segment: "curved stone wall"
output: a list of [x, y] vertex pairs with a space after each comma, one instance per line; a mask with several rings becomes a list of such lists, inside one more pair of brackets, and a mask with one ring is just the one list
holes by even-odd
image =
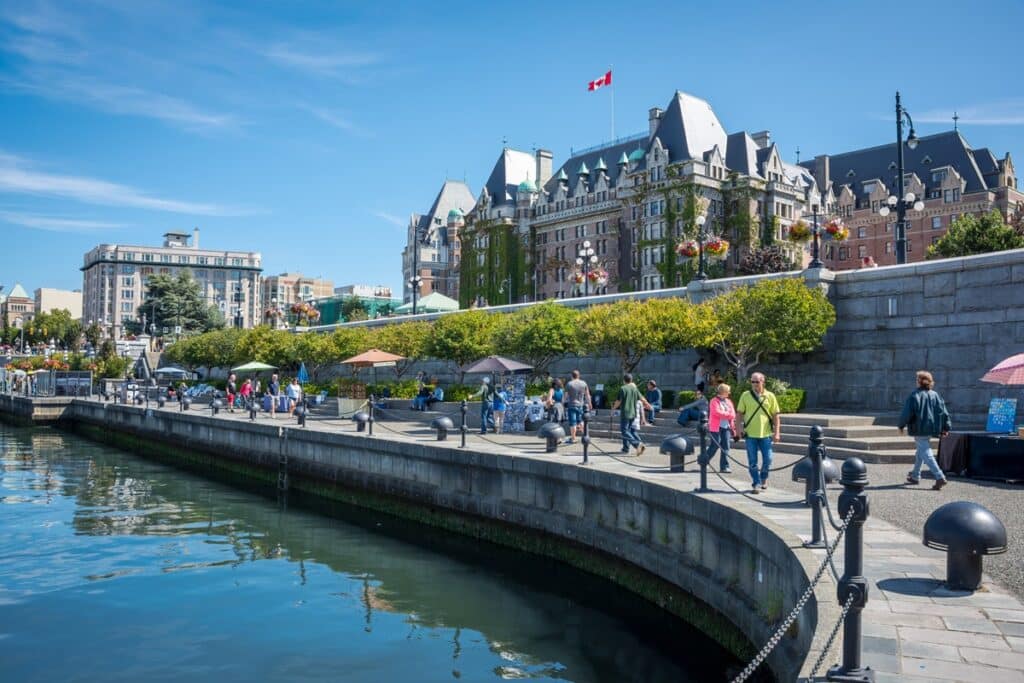
[[[804, 591], [819, 561], [790, 534], [765, 518], [757, 519], [724, 502], [677, 489], [662, 474], [661, 481], [575, 465], [575, 459], [492, 454], [457, 448], [459, 441], [409, 443], [351, 433], [341, 434], [259, 422], [226, 421], [201, 414], [155, 411], [148, 416], [143, 408], [76, 400], [65, 416], [94, 435], [151, 451], [157, 449], [170, 458], [194, 459], [201, 452], [205, 463], [230, 468], [256, 468], [275, 481], [281, 456], [287, 456], [291, 485], [553, 556], [612, 579], [686, 619], [744, 659], [767, 640]], [[818, 623], [832, 625], [835, 613], [834, 583], [822, 583], [768, 662], [780, 681], [796, 680], [816, 653]]]

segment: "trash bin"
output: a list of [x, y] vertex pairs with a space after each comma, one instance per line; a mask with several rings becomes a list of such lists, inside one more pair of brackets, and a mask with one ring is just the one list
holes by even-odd
[[546, 422], [545, 415], [545, 409], [542, 403], [538, 399], [534, 399], [526, 404], [526, 409], [525, 430], [529, 432], [536, 431]]
[[607, 399], [603, 384], [595, 384], [595, 390], [592, 395], [592, 400], [593, 408], [598, 409], [602, 409], [607, 407]]

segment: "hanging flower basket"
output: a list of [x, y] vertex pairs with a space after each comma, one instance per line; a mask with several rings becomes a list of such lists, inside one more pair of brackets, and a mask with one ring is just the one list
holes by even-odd
[[845, 241], [849, 236], [849, 229], [837, 218], [832, 218], [825, 226], [825, 232], [830, 238], [836, 241]]
[[694, 240], [686, 240], [679, 243], [676, 248], [677, 254], [683, 257], [690, 258], [697, 258], [699, 255], [699, 244]]
[[584, 276], [583, 272], [579, 271], [573, 271], [571, 276], [573, 284], [577, 286], [582, 286], [584, 282]]
[[704, 244], [704, 251], [710, 256], [714, 258], [723, 259], [727, 257], [730, 246], [729, 242], [723, 238], [715, 237]]
[[607, 284], [608, 278], [608, 273], [603, 269], [599, 268], [588, 271], [587, 277], [591, 285], [598, 287], [602, 287]]
[[804, 243], [809, 241], [813, 235], [810, 226], [805, 222], [800, 220], [789, 226], [787, 237], [788, 240], [795, 243]]

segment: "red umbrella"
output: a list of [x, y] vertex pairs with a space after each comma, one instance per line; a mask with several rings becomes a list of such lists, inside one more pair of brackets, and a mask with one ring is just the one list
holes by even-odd
[[1002, 361], [986, 373], [981, 379], [982, 381], [1006, 385], [1024, 385], [1024, 352], [1010, 357]]

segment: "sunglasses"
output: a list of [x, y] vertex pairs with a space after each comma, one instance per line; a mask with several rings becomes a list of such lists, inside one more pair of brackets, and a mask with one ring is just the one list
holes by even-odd
[[760, 384], [764, 382], [761, 380], [751, 380], [751, 384]]

